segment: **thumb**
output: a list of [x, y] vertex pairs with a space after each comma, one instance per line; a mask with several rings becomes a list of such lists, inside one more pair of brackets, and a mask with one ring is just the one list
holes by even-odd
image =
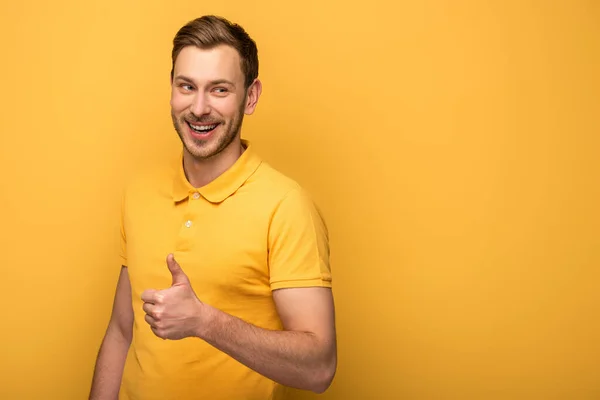
[[171, 273], [172, 277], [172, 286], [183, 284], [189, 284], [189, 279], [175, 259], [173, 254], [169, 254], [167, 257], [167, 265]]

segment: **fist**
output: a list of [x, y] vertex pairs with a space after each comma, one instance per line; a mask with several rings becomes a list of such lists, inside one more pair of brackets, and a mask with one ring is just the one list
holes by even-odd
[[175, 260], [173, 255], [169, 254], [167, 258], [167, 264], [172, 276], [172, 286], [162, 290], [149, 289], [142, 293], [143, 307], [146, 321], [155, 335], [163, 339], [178, 340], [188, 337], [195, 336], [201, 324], [203, 303], [199, 300], [194, 291], [187, 276]]

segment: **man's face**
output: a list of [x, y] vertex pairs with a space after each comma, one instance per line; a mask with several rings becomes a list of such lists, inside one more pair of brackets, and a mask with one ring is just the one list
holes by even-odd
[[250, 87], [248, 96], [244, 86], [245, 78], [241, 69], [240, 58], [236, 50], [229, 46], [219, 46], [209, 50], [204, 50], [191, 45], [181, 49], [174, 66], [171, 96], [171, 112], [174, 126], [187, 152], [198, 160], [204, 160], [220, 153], [236, 140], [238, 140], [244, 113], [252, 113], [257, 102], [253, 100], [253, 93], [260, 89], [255, 87], [257, 82]]

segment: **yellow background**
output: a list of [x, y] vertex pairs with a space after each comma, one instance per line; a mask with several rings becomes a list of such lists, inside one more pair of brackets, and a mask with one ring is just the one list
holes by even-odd
[[339, 368], [334, 385], [323, 399], [600, 399], [599, 248], [600, 169], [596, 157], [600, 149], [600, 7], [597, 1], [410, 1], [327, 2], [235, 1], [221, 2], [177, 1], [26, 1], [3, 2], [0, 24], [1, 41], [0, 198], [2, 273], [0, 325], [0, 399], [82, 399], [87, 397], [95, 356], [108, 319], [118, 271], [118, 199], [125, 181], [135, 171], [180, 149], [168, 115], [171, 38], [182, 24], [204, 13], [219, 13], [240, 22], [258, 42], [264, 92], [255, 115], [245, 120], [244, 137], [252, 140], [263, 157], [308, 188], [323, 209], [331, 231], [339, 337]]

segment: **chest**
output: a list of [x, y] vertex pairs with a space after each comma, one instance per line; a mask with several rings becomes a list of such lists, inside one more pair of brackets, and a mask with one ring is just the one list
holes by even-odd
[[267, 240], [269, 217], [260, 213], [248, 213], [226, 203], [217, 205], [200, 201], [187, 201], [181, 204], [159, 204], [141, 205], [130, 210], [125, 222], [129, 273], [134, 297], [140, 295], [142, 291], [149, 288], [162, 289], [171, 286], [171, 276], [166, 263], [167, 256], [171, 252], [190, 280], [197, 294], [208, 301], [224, 301], [230, 298], [234, 301], [250, 297], [270, 296]]

